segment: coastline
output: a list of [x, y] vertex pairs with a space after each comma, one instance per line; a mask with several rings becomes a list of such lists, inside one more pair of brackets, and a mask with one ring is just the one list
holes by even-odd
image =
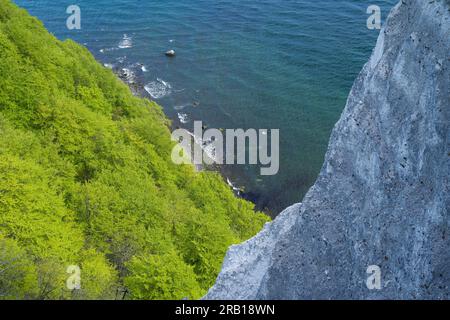
[[[195, 168], [197, 172], [206, 171], [213, 171], [219, 173], [224, 181], [230, 188], [232, 190], [236, 197], [252, 202], [255, 206], [255, 211], [259, 211], [272, 218], [274, 217], [268, 208], [258, 208], [255, 200], [262, 195], [251, 192], [247, 193], [244, 186], [239, 186], [234, 184], [229, 175], [230, 170], [226, 170], [225, 165], [213, 164], [192, 164]], [[114, 66], [110, 64], [103, 63], [103, 67], [111, 69], [116, 76], [129, 87], [133, 95], [147, 99], [158, 104], [155, 100], [151, 99], [151, 95], [147, 91], [143, 82], [135, 72], [129, 68], [125, 68], [120, 66]], [[160, 106], [166, 117], [170, 122], [170, 130], [183, 129], [187, 130], [193, 138], [194, 142], [201, 147], [204, 153], [208, 156], [211, 156], [207, 149], [208, 145], [204, 143], [190, 131], [175, 124], [176, 119], [172, 119], [164, 112], [164, 108]], [[139, 63], [135, 63], [134, 66], [140, 66], [142, 71], [145, 72], [145, 66]]]

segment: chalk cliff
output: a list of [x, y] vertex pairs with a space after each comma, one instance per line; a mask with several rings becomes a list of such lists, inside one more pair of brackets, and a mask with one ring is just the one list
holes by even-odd
[[[229, 249], [217, 282], [204, 299], [448, 299], [450, 294], [450, 251], [449, 216], [450, 200], [449, 185], [450, 171], [450, 1], [402, 0], [391, 12], [381, 32], [374, 52], [355, 82], [342, 115], [333, 131], [323, 167], [317, 181], [301, 203], [290, 207], [253, 239]], [[367, 270], [372, 264], [381, 268], [381, 289], [369, 290], [366, 284]]]

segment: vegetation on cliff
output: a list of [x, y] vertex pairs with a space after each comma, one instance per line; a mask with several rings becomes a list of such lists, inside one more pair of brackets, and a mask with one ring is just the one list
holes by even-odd
[[[0, 0], [0, 298], [57, 299], [83, 298], [90, 299], [104, 299], [121, 297], [140, 299], [165, 299], [198, 298], [212, 285], [220, 269], [223, 257], [230, 244], [242, 242], [255, 234], [267, 220], [265, 215], [255, 212], [251, 203], [236, 198], [218, 174], [209, 172], [196, 172], [192, 166], [176, 166], [171, 161], [172, 141], [165, 116], [156, 104], [133, 96], [127, 86], [120, 82], [112, 72], [98, 64], [87, 49], [71, 41], [59, 41], [45, 30], [42, 23], [8, 1]], [[81, 289], [72, 291], [65, 286], [68, 278], [67, 267], [75, 264], [81, 268]]]

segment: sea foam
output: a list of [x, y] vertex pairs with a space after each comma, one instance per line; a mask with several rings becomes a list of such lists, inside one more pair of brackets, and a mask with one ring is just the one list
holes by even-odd
[[153, 81], [144, 86], [144, 88], [149, 95], [153, 98], [156, 99], [160, 99], [166, 96], [170, 95], [172, 88], [170, 84], [158, 78], [156, 81]]
[[119, 44], [118, 47], [122, 49], [131, 48], [133, 45], [132, 40], [131, 36], [130, 38], [127, 34], [124, 34], [122, 39]]

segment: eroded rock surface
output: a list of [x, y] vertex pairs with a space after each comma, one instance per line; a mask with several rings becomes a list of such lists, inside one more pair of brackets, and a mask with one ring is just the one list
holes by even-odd
[[[215, 286], [206, 295], [206, 299], [410, 299], [428, 298], [448, 299], [450, 294], [450, 251], [449, 216], [450, 200], [449, 189], [450, 167], [450, 1], [402, 0], [392, 11], [380, 35], [370, 61], [366, 64], [351, 90], [346, 107], [332, 134], [323, 167], [317, 181], [306, 196], [302, 203], [289, 208], [254, 238], [241, 245], [230, 248]], [[381, 290], [369, 290], [366, 285], [367, 267], [375, 264], [381, 268]]]

